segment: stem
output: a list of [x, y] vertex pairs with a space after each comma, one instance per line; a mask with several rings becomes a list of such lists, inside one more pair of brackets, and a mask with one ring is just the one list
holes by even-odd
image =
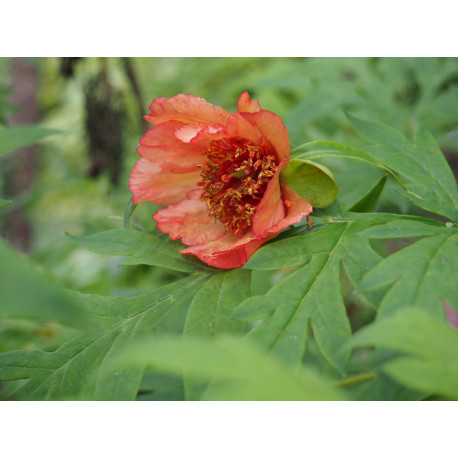
[[366, 382], [372, 380], [376, 377], [376, 373], [372, 372], [363, 374], [333, 382], [334, 387], [335, 386], [346, 387], [355, 385]]

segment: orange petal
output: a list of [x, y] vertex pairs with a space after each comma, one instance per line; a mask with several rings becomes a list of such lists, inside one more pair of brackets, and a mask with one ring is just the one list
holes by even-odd
[[290, 158], [290, 148], [287, 130], [280, 117], [271, 112], [262, 109], [261, 111], [253, 113], [240, 113], [243, 117], [259, 130], [262, 135], [275, 149], [277, 153], [279, 161], [279, 171], [283, 170], [286, 166]]
[[180, 128], [175, 131], [175, 136], [180, 142], [188, 143], [203, 129], [208, 126], [204, 124], [193, 124], [189, 123], [187, 124], [183, 124]]
[[262, 136], [258, 129], [245, 120], [239, 113], [230, 114], [225, 127], [220, 125], [210, 125], [206, 126], [199, 131], [197, 133], [190, 141], [191, 143], [206, 142], [213, 140], [217, 140], [229, 137], [239, 137], [247, 139], [253, 144], [257, 145], [261, 141]]
[[285, 211], [282, 199], [281, 198], [281, 191], [279, 181], [279, 171], [272, 178], [268, 184], [265, 193], [254, 214], [252, 222], [253, 231], [256, 236], [263, 237], [268, 233], [270, 229], [281, 221], [285, 216]]
[[165, 206], [175, 204], [186, 198], [187, 193], [192, 190], [198, 188], [197, 183], [200, 178], [200, 172], [183, 173], [175, 174], [177, 173], [164, 172], [159, 164], [152, 163], [145, 159], [139, 159], [134, 166], [131, 172], [129, 184], [129, 188], [134, 194], [132, 199], [134, 204], [142, 202], [151, 202], [156, 204]]
[[202, 154], [202, 146], [194, 144], [192, 145], [185, 143], [176, 138], [175, 132], [187, 124], [178, 122], [169, 121], [155, 127], [147, 131], [140, 141], [141, 146], [137, 148], [137, 152], [144, 158], [153, 163], [160, 163], [163, 171], [179, 173], [195, 171], [198, 164], [202, 163], [203, 159]]
[[265, 237], [255, 236], [252, 230], [240, 238], [231, 233], [227, 233], [218, 240], [199, 246], [192, 246], [180, 251], [180, 253], [194, 255], [207, 264], [219, 268], [228, 269], [237, 268], [243, 266], [256, 251], [269, 240], [273, 238], [286, 227], [301, 221], [303, 217], [311, 213], [312, 207], [310, 203], [302, 199], [289, 187], [281, 182], [281, 190], [284, 198], [288, 200], [291, 204], [288, 209], [286, 217], [278, 223], [270, 228]]
[[285, 218], [283, 219], [269, 230], [269, 233], [277, 234], [290, 225], [298, 223], [303, 219], [303, 217], [313, 212], [313, 208], [311, 203], [303, 199], [290, 187], [284, 183], [280, 183], [282, 199], [290, 203]]
[[171, 120], [180, 121], [186, 123], [221, 124], [225, 125], [227, 118], [230, 113], [223, 109], [212, 105], [202, 98], [187, 94], [179, 94], [170, 98], [158, 98], [153, 100], [150, 106], [150, 113], [144, 118], [154, 124], [160, 124]]
[[156, 212], [153, 218], [157, 223], [157, 228], [164, 233], [168, 233], [171, 239], [175, 240], [181, 238], [182, 243], [189, 245], [199, 245], [206, 244], [211, 241], [217, 240], [222, 237], [227, 233], [225, 227], [220, 221], [212, 222], [210, 218], [207, 206], [199, 198], [201, 194], [201, 189], [188, 192], [188, 198], [176, 204]]
[[226, 235], [218, 240], [204, 245], [188, 247], [179, 253], [194, 255], [210, 266], [226, 269], [230, 269], [243, 266], [257, 249], [269, 240], [270, 236], [262, 239], [253, 237], [251, 232], [240, 238], [230, 233], [226, 233]]
[[252, 113], [256, 112], [261, 111], [261, 107], [259, 103], [256, 99], [252, 101], [251, 102], [249, 94], [246, 90], [244, 93], [242, 93], [238, 100], [237, 107], [238, 112], [248, 112]]

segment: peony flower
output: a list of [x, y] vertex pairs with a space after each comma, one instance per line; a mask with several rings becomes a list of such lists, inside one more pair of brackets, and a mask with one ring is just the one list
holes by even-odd
[[228, 269], [243, 266], [255, 251], [287, 227], [300, 221], [312, 212], [312, 205], [280, 180], [280, 172], [286, 168], [290, 158], [290, 149], [287, 131], [280, 117], [261, 108], [257, 100], [251, 101], [248, 93], [244, 92], [238, 100], [237, 112], [233, 114], [202, 99], [191, 95], [180, 94], [170, 98], [157, 98], [151, 103], [149, 116], [144, 117], [155, 126], [141, 138], [137, 151], [141, 157], [132, 169], [129, 186], [133, 194], [133, 203], [150, 202], [166, 207], [156, 212], [154, 216], [158, 229], [188, 246], [179, 253], [196, 256], [208, 265]]

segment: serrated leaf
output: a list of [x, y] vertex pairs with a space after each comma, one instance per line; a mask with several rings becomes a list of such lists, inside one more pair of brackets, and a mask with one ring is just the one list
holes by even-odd
[[[211, 276], [194, 298], [189, 309], [185, 323], [184, 332], [184, 337], [214, 337], [221, 334], [243, 334], [246, 327], [245, 323], [230, 317], [236, 306], [250, 295], [250, 272], [239, 269], [234, 269], [229, 271], [218, 273]], [[193, 380], [190, 376], [185, 376], [185, 391], [186, 399], [193, 400], [199, 399], [205, 389], [205, 385], [200, 381]]]
[[[432, 220], [418, 217], [380, 213], [373, 214], [357, 213], [348, 213], [341, 216], [328, 216], [320, 219], [324, 223], [332, 221], [332, 223], [306, 235], [292, 237], [268, 244], [254, 254], [245, 267], [257, 270], [267, 270], [297, 267], [306, 264], [270, 290], [266, 295], [249, 298], [236, 309], [233, 316], [242, 319], [249, 320], [266, 319], [249, 333], [249, 337], [261, 343], [266, 350], [291, 363], [299, 363], [305, 351], [309, 320], [320, 349], [330, 363], [343, 372], [347, 361], [348, 356], [340, 352], [340, 347], [349, 336], [350, 328], [340, 290], [340, 276], [342, 263], [349, 278], [354, 286], [358, 286], [364, 274], [379, 263], [382, 259], [371, 247], [368, 240], [358, 236], [359, 232], [378, 224], [419, 221], [423, 223], [440, 224]], [[363, 295], [372, 305], [378, 305], [380, 293], [376, 291]], [[295, 233], [304, 232], [305, 228], [297, 228]]]
[[[440, 320], [423, 310], [412, 308], [406, 308], [387, 318], [381, 319], [363, 329], [354, 335], [345, 347], [350, 348], [373, 345], [377, 347], [390, 349], [400, 352], [400, 356], [382, 365], [382, 370], [395, 380], [415, 390], [440, 394], [458, 399], [458, 360], [456, 356], [458, 352], [458, 332], [446, 324], [444, 320]], [[405, 353], [412, 355], [406, 357]]]
[[117, 350], [128, 347], [133, 339], [140, 336], [151, 335], [156, 327], [177, 307], [190, 302], [193, 295], [205, 280], [206, 275], [186, 278], [153, 291], [134, 297], [107, 297], [75, 293], [74, 296], [95, 327], [92, 332], [76, 337], [53, 352], [35, 351], [14, 351], [0, 354], [0, 380], [29, 380], [14, 393], [14, 397], [20, 399], [73, 399], [82, 395], [97, 399], [126, 400], [135, 398], [143, 372], [142, 368], [127, 371], [123, 366], [112, 365], [111, 361]]
[[412, 244], [383, 260], [364, 277], [359, 287], [359, 291], [367, 291], [379, 288], [394, 283], [381, 302], [379, 313], [383, 316], [406, 306], [413, 306], [425, 309], [440, 317], [444, 316], [442, 299], [446, 300], [453, 309], [458, 310], [458, 292], [456, 287], [458, 267], [458, 229], [410, 222], [404, 222], [397, 225], [378, 226], [362, 233], [360, 237], [383, 238], [404, 237], [425, 235], [430, 236]]
[[376, 146], [369, 149], [371, 155], [384, 164], [404, 177], [409, 181], [408, 189], [421, 197], [421, 199], [411, 198], [412, 203], [424, 209], [444, 216], [455, 222], [458, 222], [458, 190], [456, 181], [445, 158], [439, 148], [433, 136], [427, 130], [419, 130], [415, 137], [415, 143], [408, 140], [399, 132], [386, 125], [364, 121], [348, 115], [349, 121], [359, 135]]
[[212, 339], [192, 338], [181, 339], [165, 338], [141, 341], [119, 356], [118, 364], [130, 367], [142, 367], [146, 364], [165, 372], [179, 375], [185, 372], [205, 382], [212, 379], [213, 383], [204, 395], [203, 400], [343, 400], [342, 394], [323, 379], [309, 370], [303, 369], [295, 371], [274, 361], [249, 342], [227, 336]]
[[121, 265], [134, 265], [141, 264], [157, 266], [190, 273], [199, 271], [203, 269], [207, 270], [211, 269], [193, 256], [182, 255], [178, 253], [182, 245], [178, 242], [169, 239], [165, 240], [148, 233], [135, 230], [119, 229], [114, 229], [91, 235], [83, 236], [66, 235], [77, 244], [91, 251], [104, 254], [126, 256], [121, 263]]
[[55, 130], [39, 127], [32, 125], [19, 125], [21, 126], [16, 126], [0, 129], [0, 157], [18, 149], [32, 145], [43, 139], [52, 135], [59, 134], [60, 132]]
[[315, 207], [321, 208], [329, 205], [336, 200], [339, 190], [332, 173], [324, 166], [311, 161], [292, 159], [286, 168], [281, 174], [281, 180], [295, 190], [300, 197], [310, 202]]
[[[249, 318], [271, 313], [264, 321], [250, 332], [249, 337], [261, 343], [264, 348], [282, 360], [294, 364], [300, 363], [305, 350], [308, 328], [310, 323], [319, 347], [329, 362], [344, 374], [349, 355], [340, 352], [340, 347], [351, 335], [350, 327], [340, 289], [340, 274], [342, 261], [349, 278], [357, 286], [363, 274], [378, 263], [381, 258], [370, 246], [368, 241], [361, 241], [355, 234], [370, 224], [365, 220], [354, 220], [345, 222], [336, 222], [305, 236], [298, 236], [272, 243], [257, 251], [247, 264], [246, 268], [266, 270], [305, 265], [274, 287], [264, 296], [256, 296], [241, 304], [236, 310], [234, 316]], [[375, 215], [371, 220], [378, 220]]]

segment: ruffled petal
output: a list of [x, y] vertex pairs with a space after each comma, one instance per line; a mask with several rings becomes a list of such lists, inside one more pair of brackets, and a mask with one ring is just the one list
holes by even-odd
[[189, 245], [202, 245], [219, 239], [224, 236], [227, 232], [224, 225], [219, 221], [214, 222], [210, 219], [207, 206], [200, 200], [201, 190], [195, 190], [188, 193], [187, 198], [176, 204], [156, 212], [153, 218], [157, 223], [157, 228], [164, 233], [168, 233], [171, 239], [175, 240], [181, 238], [182, 243]]
[[248, 92], [246, 91], [242, 93], [238, 100], [237, 107], [238, 112], [248, 112], [252, 113], [256, 112], [261, 111], [261, 107], [259, 103], [256, 99], [252, 101], [251, 100]]
[[281, 198], [281, 192], [279, 180], [279, 171], [272, 178], [268, 184], [265, 192], [253, 216], [252, 225], [253, 232], [256, 236], [263, 237], [268, 233], [270, 229], [281, 221], [285, 216], [285, 211], [283, 202]]
[[180, 141], [185, 143], [189, 143], [199, 132], [207, 126], [206, 124], [193, 124], [189, 123], [187, 124], [183, 124], [180, 128], [175, 131], [175, 137]]
[[202, 98], [187, 94], [179, 94], [170, 98], [158, 98], [153, 100], [150, 106], [150, 113], [144, 118], [156, 125], [172, 120], [188, 123], [219, 124], [225, 125], [227, 119], [230, 113], [222, 108], [214, 106]]
[[226, 233], [226, 235], [218, 240], [204, 245], [196, 246], [192, 246], [180, 251], [180, 253], [194, 255], [210, 266], [227, 269], [237, 268], [243, 266], [257, 249], [269, 240], [270, 237], [262, 239], [255, 238], [251, 232], [240, 238], [230, 233]]
[[182, 173], [176, 174], [174, 173], [164, 172], [159, 164], [152, 163], [145, 159], [139, 159], [134, 166], [131, 172], [129, 184], [129, 188], [134, 194], [132, 200], [135, 205], [141, 202], [150, 202], [164, 206], [175, 204], [186, 198], [187, 193], [192, 190], [198, 188], [197, 183], [200, 179], [200, 172]]
[[184, 143], [184, 142], [177, 139], [175, 133], [183, 127], [188, 125], [179, 122], [169, 121], [148, 130], [140, 140], [140, 147], [137, 148], [137, 152], [144, 158], [153, 163], [160, 163], [163, 171], [168, 172], [181, 173], [195, 171], [198, 164], [202, 163], [203, 159], [202, 154], [202, 145]]
[[313, 207], [311, 203], [303, 199], [290, 187], [284, 183], [280, 182], [281, 192], [283, 201], [289, 203], [286, 205], [287, 209], [285, 218], [268, 230], [269, 234], [277, 234], [290, 225], [300, 223], [303, 217], [312, 213]]
[[211, 125], [205, 126], [196, 132], [195, 136], [188, 141], [191, 143], [208, 142], [212, 140], [217, 140], [230, 137], [240, 137], [249, 140], [251, 143], [256, 145], [260, 143], [262, 139], [262, 135], [257, 128], [244, 119], [238, 112], [229, 116], [226, 126], [216, 125]]
[[286, 217], [267, 231], [265, 237], [255, 236], [252, 230], [240, 238], [229, 232], [218, 240], [199, 246], [192, 246], [180, 251], [180, 253], [194, 255], [207, 264], [218, 268], [231, 269], [243, 266], [256, 251], [268, 241], [275, 237], [285, 228], [293, 224], [301, 222], [302, 218], [312, 212], [312, 206], [309, 202], [302, 199], [287, 185], [281, 183], [281, 189], [284, 199], [288, 201], [289, 205]]
[[262, 135], [275, 149], [279, 160], [279, 171], [283, 170], [286, 166], [290, 158], [290, 148], [287, 130], [280, 117], [271, 112], [262, 109], [261, 111], [253, 113], [240, 113], [243, 117], [259, 130]]

